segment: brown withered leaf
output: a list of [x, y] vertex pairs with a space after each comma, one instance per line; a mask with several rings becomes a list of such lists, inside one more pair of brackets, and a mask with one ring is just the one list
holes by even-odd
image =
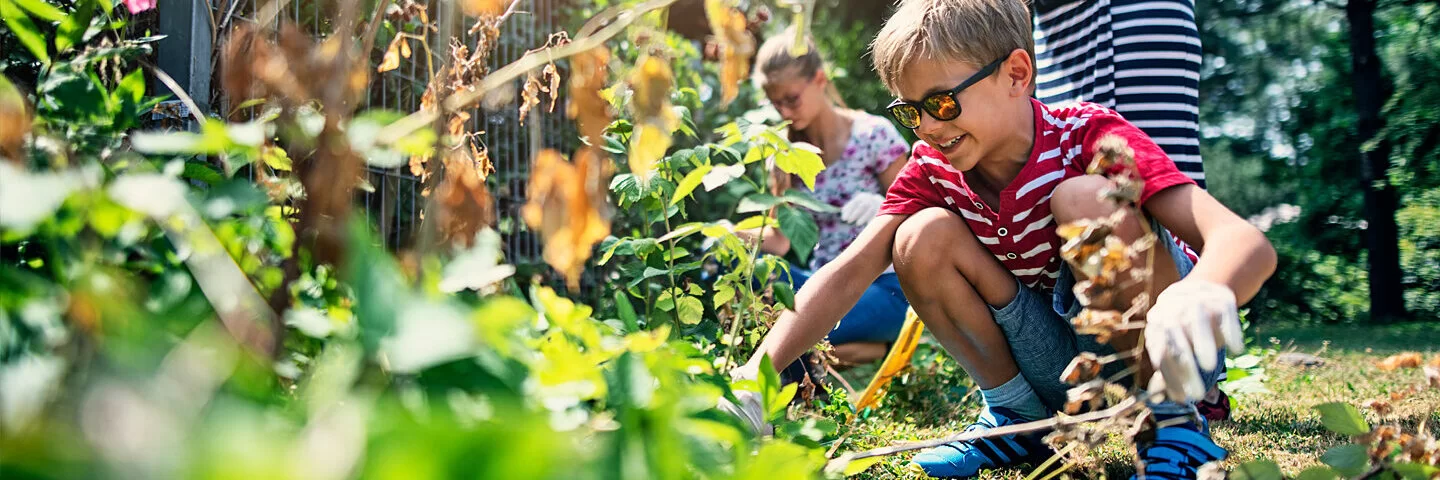
[[550, 95], [550, 103], [547, 111], [553, 112], [559, 95], [559, 90], [561, 78], [554, 64], [554, 62], [546, 65], [542, 71], [542, 77], [548, 81], [548, 84], [542, 86], [541, 90]]
[[[392, 42], [387, 49], [383, 57], [382, 61], [377, 67], [377, 72], [382, 73], [397, 69], [400, 63], [400, 57], [396, 42]], [[399, 40], [398, 36], [396, 40]]]
[[437, 191], [436, 203], [441, 208], [435, 215], [441, 238], [448, 244], [469, 247], [481, 228], [494, 225], [496, 221], [494, 199], [485, 184], [486, 174], [483, 169], [489, 165], [488, 155], [483, 151], [474, 149], [473, 144], [471, 154], [457, 153], [447, 154], [445, 160], [445, 176]]
[[518, 107], [519, 111], [519, 123], [524, 124], [529, 112], [532, 108], [540, 103], [540, 99], [542, 86], [540, 78], [533, 72], [531, 72], [524, 83], [521, 93], [521, 100]]
[[1377, 362], [1377, 366], [1381, 369], [1386, 371], [1390, 371], [1402, 368], [1418, 368], [1423, 362], [1423, 358], [1419, 353], [1413, 352], [1405, 352], [1396, 354]]
[[1103, 368], [1098, 356], [1091, 352], [1082, 352], [1073, 358], [1071, 363], [1067, 367], [1061, 374], [1061, 380], [1066, 383], [1071, 385], [1075, 385], [1092, 380], [1097, 378]]
[[1103, 343], [1108, 343], [1110, 338], [1116, 333], [1124, 322], [1122, 312], [1114, 310], [1102, 310], [1086, 308], [1071, 321], [1078, 334], [1095, 335], [1098, 342]]
[[1092, 160], [1087, 169], [1087, 173], [1092, 175], [1114, 173], [1117, 166], [1133, 170], [1134, 164], [1134, 154], [1127, 141], [1121, 137], [1112, 134], [1104, 136], [1096, 141]]
[[609, 234], [609, 224], [600, 211], [605, 198], [599, 173], [602, 157], [594, 147], [587, 147], [577, 151], [574, 164], [563, 158], [560, 153], [546, 149], [536, 156], [530, 178], [527, 203], [522, 209], [522, 215], [529, 226], [539, 231], [545, 241], [544, 256], [546, 262], [565, 276], [570, 289], [577, 290], [581, 273], [594, 245]]
[[744, 13], [734, 8], [725, 0], [705, 0], [705, 9], [721, 59], [721, 94], [722, 105], [727, 105], [738, 96], [739, 88], [749, 74], [749, 61], [755, 50], [754, 39], [747, 30], [748, 22]]
[[607, 64], [609, 60], [609, 52], [601, 47], [571, 56], [571, 69], [568, 89], [570, 101], [567, 115], [576, 121], [579, 127], [581, 136], [591, 145], [601, 145], [604, 131], [611, 122], [610, 105], [599, 93], [606, 88]]
[[1428, 365], [1422, 368], [1429, 388], [1440, 389], [1440, 367], [1434, 367]]

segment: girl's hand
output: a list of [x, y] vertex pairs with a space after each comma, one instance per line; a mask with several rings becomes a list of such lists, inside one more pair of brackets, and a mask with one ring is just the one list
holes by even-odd
[[852, 224], [861, 225], [866, 224], [877, 215], [884, 201], [884, 196], [870, 192], [861, 192], [855, 194], [841, 209], [841, 219]]

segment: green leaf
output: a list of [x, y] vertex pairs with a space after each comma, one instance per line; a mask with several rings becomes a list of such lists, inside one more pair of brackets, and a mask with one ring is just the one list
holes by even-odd
[[677, 301], [677, 317], [682, 324], [689, 325], [694, 325], [699, 324], [703, 317], [704, 308], [702, 303], [699, 298], [687, 295], [681, 295]]
[[1233, 480], [1283, 480], [1284, 476], [1276, 463], [1266, 460], [1256, 460], [1239, 465], [1230, 473], [1229, 478]]
[[782, 280], [774, 283], [773, 288], [776, 299], [788, 309], [795, 310], [795, 294], [791, 284]]
[[809, 189], [813, 190], [816, 176], [825, 168], [823, 161], [820, 156], [810, 151], [798, 148], [792, 148], [775, 153], [776, 167], [787, 173], [798, 175]]
[[618, 290], [614, 293], [618, 314], [626, 326], [628, 332], [639, 331], [638, 322], [638, 318], [633, 306], [625, 292]]
[[714, 294], [712, 302], [717, 308], [728, 303], [734, 299], [736, 295], [736, 290], [732, 285], [726, 284], [717, 284], [714, 288]]
[[786, 409], [797, 392], [799, 384], [798, 382], [786, 385], [782, 388], [773, 396], [767, 399], [768, 420], [772, 422], [783, 419]]
[[1296, 476], [1296, 480], [1334, 480], [1338, 478], [1338, 474], [1329, 467], [1321, 465], [1316, 465], [1308, 468], [1302, 471]]
[[1353, 477], [1364, 473], [1369, 463], [1368, 449], [1365, 445], [1349, 444], [1331, 448], [1319, 459], [1346, 477]]
[[818, 241], [819, 229], [813, 218], [810, 214], [792, 206], [782, 206], [777, 213], [780, 231], [791, 242], [792, 249], [803, 263], [807, 261]]
[[1407, 480], [1425, 480], [1431, 478], [1440, 472], [1440, 467], [1433, 466], [1409, 462], [1401, 462], [1392, 464], [1392, 469], [1402, 477]]
[[272, 169], [279, 171], [291, 171], [293, 167], [292, 162], [288, 154], [283, 148], [278, 147], [264, 148], [264, 150], [261, 156], [263, 162]]
[[77, 3], [74, 11], [61, 21], [57, 30], [57, 36], [55, 43], [57, 51], [62, 53], [73, 47], [79, 46], [84, 42], [86, 33], [89, 28], [95, 12], [95, 1], [82, 1]]
[[224, 181], [224, 177], [220, 173], [204, 163], [196, 162], [185, 162], [184, 169], [181, 174], [182, 178], [200, 181], [212, 186], [217, 185]]
[[25, 10], [35, 17], [52, 22], [57, 22], [63, 20], [67, 15], [61, 11], [43, 0], [13, 0], [16, 5]]
[[687, 174], [677, 186], [674, 195], [669, 204], [674, 205], [678, 204], [693, 192], [695, 188], [699, 186], [707, 173], [713, 168], [711, 165], [704, 165], [693, 170]]
[[766, 193], [753, 193], [741, 199], [737, 208], [737, 213], [748, 213], [765, 211], [783, 202], [783, 199]]
[[1332, 432], [1350, 436], [1360, 435], [1370, 432], [1370, 427], [1356, 407], [1344, 402], [1334, 402], [1318, 405], [1314, 408], [1320, 413], [1322, 424]]
[[808, 193], [797, 189], [790, 189], [784, 193], [784, 200], [789, 203], [800, 206], [819, 213], [827, 213], [838, 212], [839, 208], [833, 206], [819, 201]]
[[50, 62], [47, 43], [37, 27], [23, 11], [10, 0], [0, 0], [0, 15], [22, 45], [43, 64], [48, 66]]

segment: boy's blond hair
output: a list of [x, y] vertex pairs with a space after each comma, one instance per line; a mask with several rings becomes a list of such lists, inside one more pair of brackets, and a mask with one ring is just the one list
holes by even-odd
[[923, 59], [962, 62], [979, 67], [1006, 56], [1018, 48], [1024, 48], [1034, 63], [1034, 40], [1030, 13], [1024, 0], [902, 0], [896, 11], [887, 21], [871, 44], [874, 66], [882, 81], [892, 93], [898, 93], [899, 80], [911, 62]]

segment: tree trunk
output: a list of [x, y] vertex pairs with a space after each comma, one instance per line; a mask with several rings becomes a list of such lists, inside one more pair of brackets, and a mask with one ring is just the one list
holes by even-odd
[[[1373, 323], [1386, 323], [1405, 317], [1405, 310], [1398, 254], [1398, 233], [1395, 214], [1398, 205], [1397, 194], [1387, 178], [1389, 147], [1388, 142], [1380, 141], [1374, 150], [1359, 150], [1362, 177], [1365, 181], [1364, 208], [1367, 223], [1366, 236], [1369, 264], [1370, 312]], [[1362, 143], [1375, 139], [1382, 125], [1380, 110], [1385, 101], [1385, 91], [1381, 75], [1381, 65], [1376, 48], [1374, 15], [1378, 0], [1348, 0], [1346, 14], [1348, 20], [1353, 72], [1352, 77], [1358, 121], [1358, 133]]]

